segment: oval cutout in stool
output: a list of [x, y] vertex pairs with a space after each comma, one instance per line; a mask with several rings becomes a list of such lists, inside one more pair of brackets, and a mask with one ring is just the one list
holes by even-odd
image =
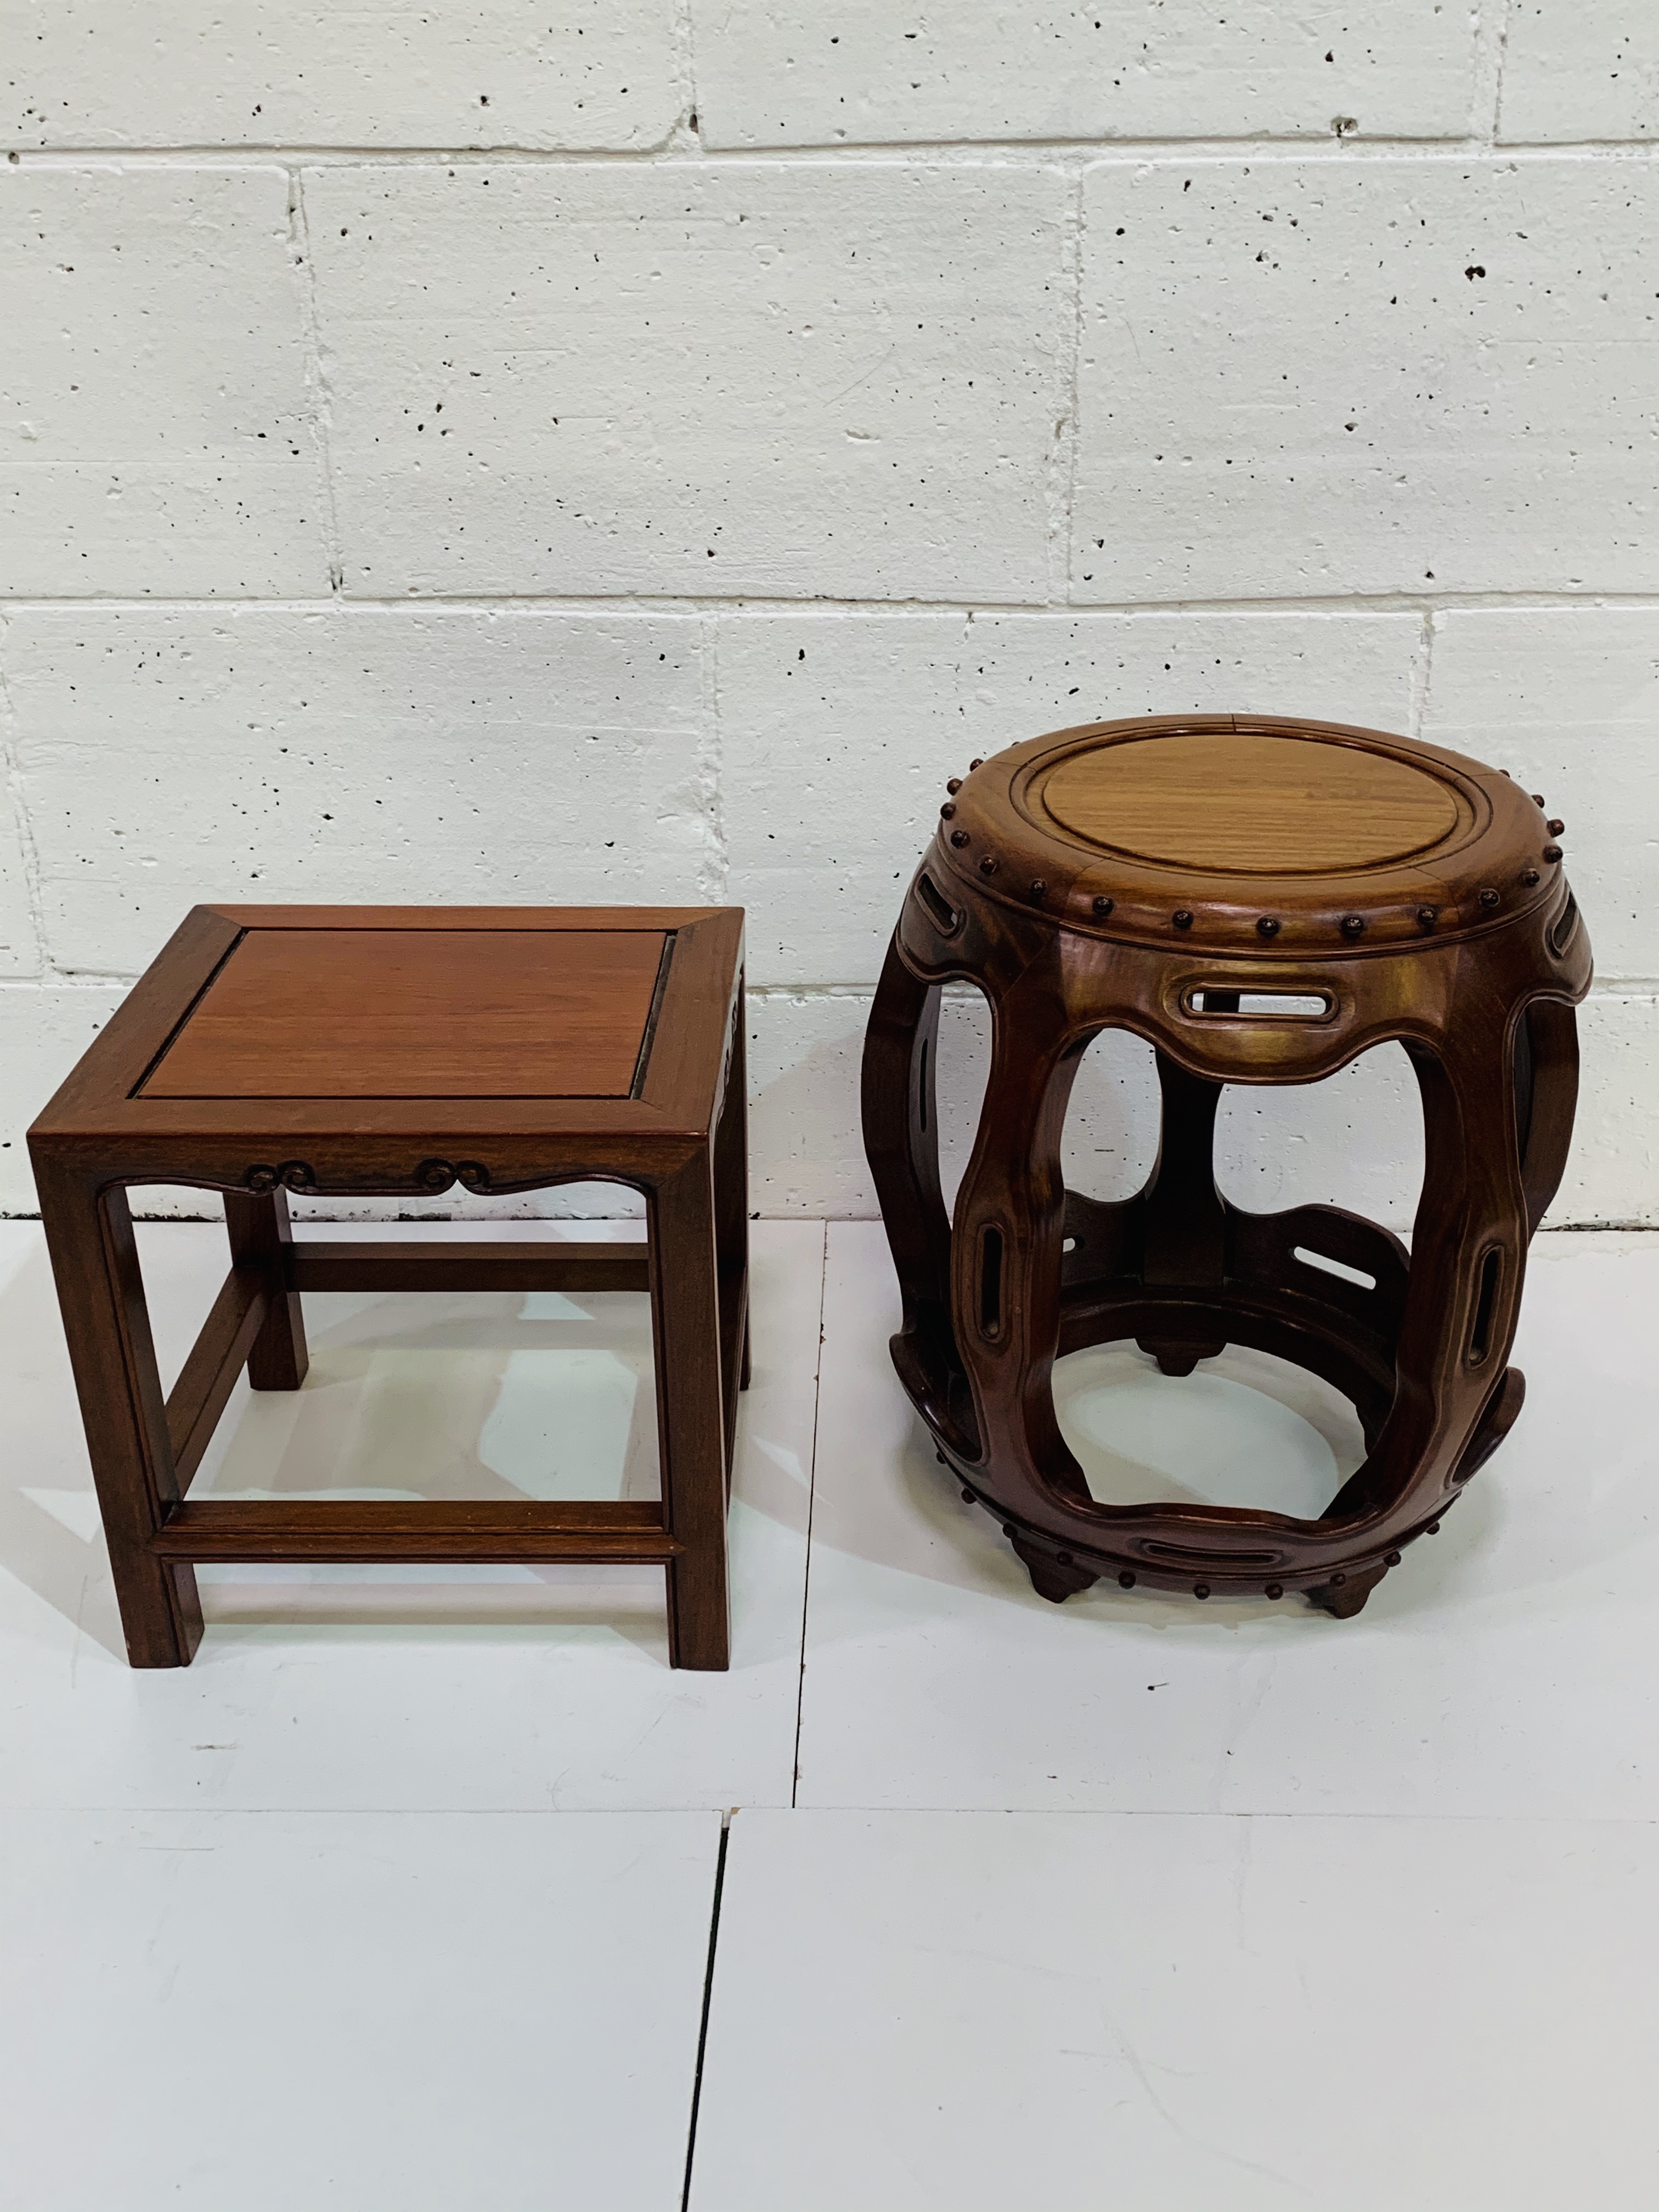
[[1548, 940], [1551, 951], [1558, 958], [1564, 953], [1576, 933], [1579, 917], [1576, 899], [1570, 890], [1565, 905], [1549, 929]]
[[1302, 1246], [1295, 1246], [1291, 1256], [1305, 1266], [1320, 1270], [1367, 1291], [1375, 1291], [1377, 1279], [1370, 1273]]
[[981, 1331], [987, 1338], [996, 1339], [1001, 1329], [1003, 1237], [1000, 1230], [991, 1225], [983, 1231], [981, 1251]]
[[1491, 1327], [1500, 1279], [1502, 1255], [1498, 1247], [1492, 1247], [1484, 1254], [1480, 1267], [1476, 1306], [1471, 1328], [1466, 1363], [1472, 1368], [1481, 1365], [1490, 1352]]
[[1200, 984], [1191, 986], [1182, 994], [1182, 1011], [1191, 1018], [1291, 1020], [1317, 1022], [1326, 1020], [1336, 1011], [1334, 995], [1322, 990], [1281, 993], [1243, 990], [1234, 987]]
[[917, 878], [915, 887], [916, 895], [939, 934], [953, 936], [962, 926], [963, 915], [947, 902], [927, 874], [924, 872]]
[[1149, 1539], [1143, 1541], [1139, 1548], [1146, 1558], [1191, 1568], [1246, 1571], [1267, 1569], [1285, 1564], [1285, 1553], [1278, 1551], [1206, 1550]]

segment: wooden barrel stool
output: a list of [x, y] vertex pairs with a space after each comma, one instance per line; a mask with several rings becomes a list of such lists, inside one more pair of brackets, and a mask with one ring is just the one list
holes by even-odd
[[[900, 1378], [967, 1494], [995, 1512], [1041, 1595], [1057, 1601], [1102, 1577], [1203, 1597], [1306, 1595], [1333, 1614], [1349, 1616], [1498, 1444], [1521, 1408], [1524, 1378], [1509, 1366], [1528, 1242], [1563, 1174], [1577, 1096], [1576, 1006], [1590, 983], [1590, 946], [1561, 866], [1561, 824], [1503, 774], [1457, 754], [1368, 730], [1258, 716], [1115, 721], [1058, 732], [1011, 748], [950, 782], [937, 834], [908, 892], [869, 1021], [862, 1078], [865, 1138], [902, 1294], [903, 1323], [891, 1346]], [[1059, 1431], [1050, 1382], [1057, 1356], [1130, 1337], [1176, 1376], [1233, 1342], [1284, 1357], [1327, 1379], [1355, 1403], [1369, 1455], [1317, 1519], [1188, 1503], [1101, 1504]], [[1214, 1184], [1212, 1132], [1223, 1084], [1309, 1084], [1386, 1040], [1400, 1040], [1416, 1070], [1425, 1116], [1425, 1170], [1412, 1245], [1359, 1216], [1322, 1204], [1261, 1214], [1233, 1206]], [[1124, 1203], [1097, 1202], [1064, 1187], [1060, 1143], [1070, 1086], [1090, 1041], [1115, 1027], [1152, 1044], [1162, 1091], [1162, 1143], [1146, 1188]], [[941, 986], [956, 979], [979, 986], [993, 1009], [991, 1063], [981, 1124], [951, 1220], [941, 1199], [933, 1078]], [[1354, 1281], [1303, 1260], [1302, 1252], [1337, 1262]]]

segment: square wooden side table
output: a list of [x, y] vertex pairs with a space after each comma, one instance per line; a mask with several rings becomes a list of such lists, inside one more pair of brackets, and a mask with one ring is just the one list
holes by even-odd
[[[748, 1364], [746, 1146], [741, 909], [197, 907], [143, 977], [30, 1131], [30, 1146], [131, 1664], [186, 1665], [203, 1634], [195, 1569], [201, 1561], [549, 1561], [662, 1565], [672, 1664], [719, 1671], [729, 1664], [726, 1518], [738, 1394]], [[307, 1366], [301, 1298], [306, 1291], [641, 1290], [652, 1297], [662, 1502], [382, 1503], [189, 1501], [188, 1486], [243, 1366], [255, 1389], [298, 1389]], [[362, 1243], [294, 1237], [286, 1196], [514, 1192], [592, 1179], [615, 1181], [645, 1194], [645, 1243]], [[126, 1191], [157, 1182], [222, 1190], [232, 1255], [227, 1279], [170, 1395], [161, 1389]]]

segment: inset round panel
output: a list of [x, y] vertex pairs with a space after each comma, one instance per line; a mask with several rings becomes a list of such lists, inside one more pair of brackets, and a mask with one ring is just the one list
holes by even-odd
[[1066, 755], [1030, 793], [1030, 800], [1064, 830], [1102, 849], [1165, 866], [1249, 875], [1323, 875], [1378, 866], [1425, 853], [1450, 836], [1460, 820], [1453, 790], [1436, 775], [1390, 754], [1326, 739], [1248, 731], [1157, 734], [1106, 741]]

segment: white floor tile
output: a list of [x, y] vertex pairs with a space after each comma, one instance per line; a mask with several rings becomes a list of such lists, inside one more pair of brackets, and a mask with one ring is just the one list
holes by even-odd
[[1659, 1955], [1659, 1836], [1650, 1824], [1199, 1816], [761, 1812], [736, 1816], [727, 1860], [693, 2172], [691, 2212], [1006, 2212], [1011, 2205], [1109, 2205], [1117, 2212], [1278, 2212], [1322, 2203], [1366, 2212], [1547, 2212], [1566, 2204], [1635, 2207], [1659, 2188], [1659, 2130], [1651, 2092], [1659, 2027], [1650, 1990]]
[[[224, 1568], [202, 1573], [208, 1632], [189, 1669], [139, 1674], [127, 1669], [43, 1241], [38, 1225], [0, 1223], [0, 1376], [7, 1440], [0, 1471], [0, 1802], [40, 1806], [496, 1808], [701, 1806], [789, 1802], [793, 1773], [824, 1233], [817, 1222], [753, 1224], [754, 1376], [743, 1406], [732, 1510], [734, 1666], [725, 1677], [668, 1668], [661, 1572], [591, 1568]], [[254, 1394], [239, 1384], [195, 1492], [477, 1497], [655, 1494], [654, 1413], [643, 1297], [307, 1298], [313, 1368], [299, 1394]], [[168, 1375], [181, 1360], [227, 1264], [222, 1229], [169, 1222], [139, 1231], [160, 1357]], [[604, 1233], [586, 1224], [490, 1224], [489, 1234]], [[395, 1234], [368, 1224], [329, 1228], [329, 1236]]]
[[[1102, 1585], [1056, 1607], [1039, 1599], [989, 1516], [963, 1503], [898, 1388], [886, 1350], [898, 1301], [878, 1224], [830, 1225], [798, 1803], [807, 1805], [1659, 1817], [1659, 1394], [1650, 1344], [1659, 1306], [1659, 1238], [1546, 1236], [1535, 1244], [1516, 1358], [1529, 1382], [1522, 1422], [1433, 1538], [1416, 1544], [1357, 1620], [1338, 1623], [1294, 1601], [1201, 1606]], [[1184, 1383], [1163, 1377], [1134, 1352], [1080, 1355], [1058, 1370], [1073, 1434], [1116, 1438], [1118, 1458], [1095, 1449], [1091, 1473], [1114, 1496], [1191, 1493], [1307, 1510], [1328, 1496], [1357, 1449], [1352, 1420], [1333, 1394], [1271, 1362], [1231, 1355]], [[1282, 1395], [1265, 1401], [1236, 1385], [1269, 1381], [1277, 1368]]]
[[712, 1814], [190, 1814], [8, 1813], [0, 1826], [0, 1949], [5, 1960], [0, 2048], [0, 2197], [17, 2212], [279, 2212], [327, 2204], [373, 2212], [592, 2206], [623, 2212], [675, 2212], [681, 2200], [720, 1825]]

